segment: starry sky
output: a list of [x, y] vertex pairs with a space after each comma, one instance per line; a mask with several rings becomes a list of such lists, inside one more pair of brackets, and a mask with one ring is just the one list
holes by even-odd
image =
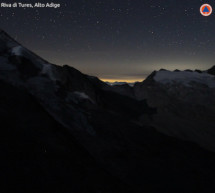
[[[67, 64], [72, 66], [85, 73], [96, 76], [106, 81], [126, 81], [130, 82], [143, 80], [153, 71], [162, 68], [171, 70], [178, 69], [182, 70], [187, 69], [199, 69], [204, 70], [209, 68], [214, 65], [215, 47], [215, 11], [211, 16], [205, 17], [201, 15], [199, 11], [202, 4], [207, 3], [215, 8], [215, 0], [209, 0], [116, 0], [40, 0], [41, 3], [60, 3], [61, 7], [56, 9], [52, 8], [0, 8], [0, 27], [12, 36], [23, 45], [52, 63], [59, 65]], [[20, 0], [16, 2], [29, 3], [35, 4], [39, 0]], [[7, 3], [12, 3], [17, 1], [8, 0]]]

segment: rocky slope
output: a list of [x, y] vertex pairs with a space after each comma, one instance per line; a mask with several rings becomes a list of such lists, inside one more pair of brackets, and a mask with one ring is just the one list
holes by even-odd
[[172, 136], [182, 139], [195, 142], [201, 146], [213, 151], [215, 151], [215, 145], [214, 141], [215, 137], [215, 103], [214, 99], [215, 95], [215, 77], [206, 72], [188, 71], [176, 71], [172, 72], [164, 70], [152, 73], [144, 82], [136, 84], [134, 88], [135, 96], [138, 100], [146, 99], [151, 107], [157, 108], [157, 114], [153, 117], [153, 121], [150, 123], [159, 131]]
[[[28, 50], [8, 36], [5, 32], [0, 31], [0, 94], [1, 154], [3, 158], [0, 162], [0, 174], [4, 181], [4, 192], [41, 192], [96, 193], [133, 192], [137, 193], [152, 192], [209, 192], [214, 189], [215, 171], [214, 163], [215, 159], [215, 154], [200, 147], [194, 143], [168, 136], [152, 125], [159, 126], [155, 121], [160, 113], [160, 99], [156, 104], [147, 89], [147, 98], [141, 89], [147, 87], [151, 80], [147, 81], [142, 85], [136, 85], [135, 96], [140, 100], [114, 92], [111, 87], [95, 77], [88, 76], [69, 66], [60, 67], [49, 63]], [[160, 94], [163, 98], [165, 98], [165, 94]], [[198, 105], [195, 110], [201, 109]]]

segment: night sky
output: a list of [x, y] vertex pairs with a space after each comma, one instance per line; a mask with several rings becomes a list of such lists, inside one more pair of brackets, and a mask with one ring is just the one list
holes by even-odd
[[[170, 70], [179, 69], [199, 69], [204, 70], [209, 68], [215, 64], [214, 60], [215, 52], [215, 11], [210, 17], [204, 17], [199, 13], [200, 6], [204, 3], [209, 3], [215, 10], [215, 0], [204, 1], [198, 0], [55, 0], [51, 1], [41, 0], [41, 3], [53, 2], [62, 4], [60, 8], [0, 8], [0, 27], [25, 46], [52, 63], [60, 65], [68, 64], [80, 70], [85, 73], [96, 76], [104, 80], [115, 81], [133, 81], [142, 80], [154, 70], [158, 70], [163, 67]], [[31, 3], [35, 4], [39, 0], [21, 0], [16, 2]], [[15, 1], [5, 1], [8, 3]]]

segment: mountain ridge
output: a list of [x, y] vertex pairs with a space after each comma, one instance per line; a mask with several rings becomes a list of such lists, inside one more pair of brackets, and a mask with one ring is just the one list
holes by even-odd
[[[47, 62], [24, 48], [12, 50], [18, 45], [14, 43], [6, 44], [0, 39], [0, 44], [7, 49], [0, 49], [0, 121], [3, 134], [1, 148], [5, 160], [1, 160], [0, 165], [2, 171], [0, 175], [5, 179], [6, 192], [11, 192], [11, 188], [15, 187], [12, 192], [49, 192], [88, 193], [133, 192], [138, 193], [146, 191], [150, 193], [161, 192], [173, 192], [177, 193], [186, 192], [206, 192], [214, 189], [213, 184], [215, 177], [215, 170], [213, 166], [215, 155], [208, 146], [202, 144], [201, 140], [193, 140], [169, 134], [165, 129], [168, 125], [168, 131], [172, 125], [164, 118], [167, 123], [163, 128], [159, 128], [159, 115], [168, 110], [172, 115], [177, 117], [176, 107], [190, 104], [182, 101], [175, 103], [172, 99], [171, 85], [157, 84], [152, 75], [148, 77], [148, 81], [136, 84], [133, 96], [127, 96], [126, 92], [122, 93], [95, 77], [86, 75], [75, 69], [66, 65], [62, 67]], [[204, 86], [200, 88], [208, 92], [206, 97], [212, 94]], [[174, 104], [169, 110], [169, 102]], [[180, 133], [174, 124], [173, 129]], [[198, 91], [198, 85], [193, 89]], [[197, 106], [197, 110], [202, 109]], [[186, 134], [183, 130], [182, 134]]]

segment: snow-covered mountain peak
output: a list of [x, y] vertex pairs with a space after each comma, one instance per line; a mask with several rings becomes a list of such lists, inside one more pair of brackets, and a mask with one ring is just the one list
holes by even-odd
[[188, 87], [192, 86], [193, 83], [197, 83], [203, 85], [205, 85], [211, 88], [215, 88], [215, 77], [205, 72], [200, 73], [195, 71], [172, 71], [162, 70], [157, 72], [156, 72], [153, 78], [155, 81], [164, 84], [175, 84], [175, 83], [179, 84], [183, 84], [183, 85]]
[[13, 73], [9, 76], [12, 83], [17, 84], [25, 84], [27, 83], [22, 81], [24, 80], [28, 80], [34, 78], [40, 78], [45, 76], [51, 80], [52, 81], [56, 81], [56, 79], [54, 71], [55, 67], [54, 65], [49, 63], [26, 48], [19, 43], [8, 35], [7, 33], [1, 30], [0, 31], [0, 55], [1, 53], [0, 60], [1, 61], [0, 68], [0, 76], [3, 78], [8, 79], [8, 73]]

